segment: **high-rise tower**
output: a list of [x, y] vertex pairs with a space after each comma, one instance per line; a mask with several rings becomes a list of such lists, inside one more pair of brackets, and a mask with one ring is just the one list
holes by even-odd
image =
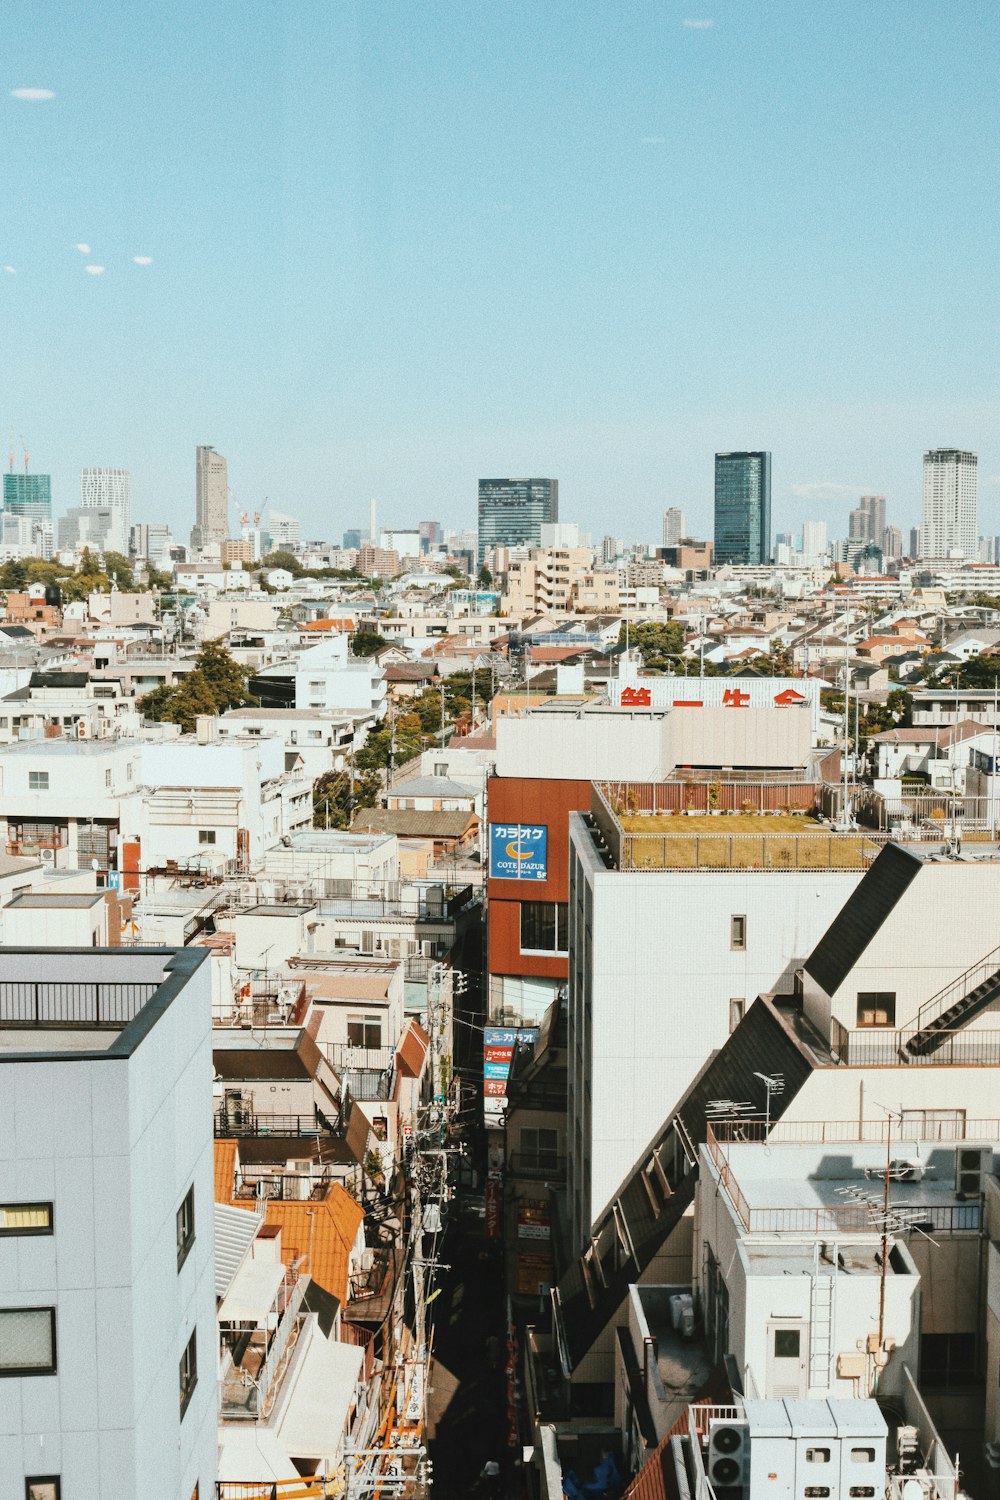
[[920, 543], [921, 556], [927, 558], [962, 557], [971, 561], [976, 559], [978, 548], [977, 506], [977, 455], [967, 451], [954, 449], [939, 449], [926, 452], [923, 459], [923, 520]]
[[771, 454], [762, 450], [715, 454], [715, 536], [714, 559], [717, 565], [726, 564], [760, 565], [770, 561], [771, 541]]
[[228, 538], [228, 473], [226, 459], [210, 446], [203, 445], [196, 448], [196, 522], [191, 534], [191, 548], [198, 551], [212, 543], [220, 543]]

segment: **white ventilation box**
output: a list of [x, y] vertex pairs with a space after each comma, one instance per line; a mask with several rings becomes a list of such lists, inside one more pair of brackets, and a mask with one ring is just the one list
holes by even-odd
[[745, 1410], [749, 1431], [749, 1486], [745, 1493], [748, 1500], [756, 1500], [756, 1496], [766, 1496], [768, 1500], [792, 1500], [795, 1495], [795, 1451], [790, 1420], [783, 1400], [763, 1399], [745, 1402]]

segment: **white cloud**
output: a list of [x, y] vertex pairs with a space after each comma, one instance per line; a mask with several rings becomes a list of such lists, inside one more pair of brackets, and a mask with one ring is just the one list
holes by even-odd
[[833, 482], [810, 482], [790, 485], [790, 490], [793, 495], [802, 498], [834, 498], [841, 494], [858, 495], [865, 492], [864, 487]]
[[696, 30], [705, 30], [714, 26], [714, 19], [710, 18], [699, 19], [691, 18], [685, 18], [681, 24], [686, 28]]
[[5, 274], [12, 275], [16, 275], [16, 268], [11, 265], [7, 264], [2, 267]]
[[87, 274], [94, 276], [99, 276], [103, 274], [105, 270], [104, 265], [88, 264], [85, 268]]
[[153, 262], [152, 257], [148, 256], [138, 255], [132, 257], [134, 264], [141, 266], [150, 266]]
[[662, 135], [650, 135], [642, 138], [642, 145], [660, 145], [666, 143], [666, 137]]
[[81, 242], [75, 245], [76, 249], [83, 254], [90, 254], [91, 248], [89, 244]]
[[54, 91], [46, 88], [30, 87], [20, 87], [11, 90], [11, 97], [19, 100], [35, 102], [52, 100], [55, 96]]

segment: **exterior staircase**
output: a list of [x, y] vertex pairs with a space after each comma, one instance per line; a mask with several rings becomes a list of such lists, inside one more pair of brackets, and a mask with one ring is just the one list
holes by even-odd
[[903, 1055], [922, 1056], [930, 1055], [944, 1044], [955, 1030], [964, 1026], [1000, 996], [1000, 947], [997, 947], [927, 1001], [918, 1013], [916, 1030], [903, 1045]]
[[[720, 1098], [746, 1098], [758, 1090], [757, 1075], [782, 1073], [786, 1089], [769, 1101], [772, 1123], [787, 1108], [816, 1066], [813, 1056], [799, 1040], [768, 997], [758, 998], [720, 1051], [707, 1062], [623, 1181], [612, 1200], [592, 1226], [590, 1241], [569, 1264], [552, 1292], [555, 1336], [565, 1374], [569, 1376], [618, 1312], [630, 1283], [638, 1282], [693, 1200], [698, 1171], [698, 1149], [707, 1139], [708, 1124], [714, 1119], [710, 1102]], [[767, 1103], [762, 1084], [753, 1103], [763, 1117]]]

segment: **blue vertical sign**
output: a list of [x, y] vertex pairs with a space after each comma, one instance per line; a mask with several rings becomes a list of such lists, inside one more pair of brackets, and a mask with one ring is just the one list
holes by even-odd
[[547, 876], [547, 825], [491, 823], [489, 831], [489, 878], [545, 880]]

